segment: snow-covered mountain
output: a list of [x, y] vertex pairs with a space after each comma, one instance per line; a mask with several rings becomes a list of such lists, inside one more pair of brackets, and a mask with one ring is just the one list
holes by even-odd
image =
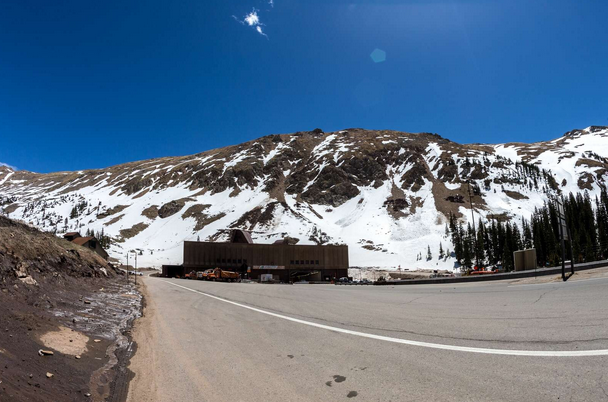
[[[605, 183], [608, 166], [608, 127], [592, 127], [582, 130], [574, 130], [553, 141], [533, 143], [475, 144], [461, 145], [434, 134], [350, 129], [329, 133], [317, 130], [286, 135], [272, 135], [238, 145], [208, 151], [191, 156], [159, 158], [94, 170], [40, 174], [0, 166], [0, 210], [12, 218], [24, 220], [44, 230], [62, 232], [92, 229], [110, 235], [114, 241], [109, 251], [111, 256], [123, 260], [127, 250], [140, 250], [139, 266], [181, 263], [183, 240], [225, 240], [229, 228], [249, 229], [257, 242], [271, 242], [288, 236], [299, 239], [299, 244], [330, 243], [348, 243], [352, 266], [366, 266], [416, 268], [450, 268], [453, 264], [453, 259], [438, 260], [439, 244], [446, 250], [453, 249], [444, 229], [450, 212], [466, 222], [471, 220], [470, 184], [475, 220], [528, 218], [548, 197], [561, 193], [588, 191], [593, 197]], [[434, 257], [428, 262], [425, 257], [429, 246]]]

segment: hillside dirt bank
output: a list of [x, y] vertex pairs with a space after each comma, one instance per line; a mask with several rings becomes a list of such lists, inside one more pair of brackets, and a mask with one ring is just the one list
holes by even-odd
[[87, 249], [0, 216], [0, 401], [118, 401], [125, 398], [127, 384], [130, 377], [125, 365], [133, 351], [129, 330], [134, 319], [140, 315], [141, 297], [135, 286], [126, 282], [126, 277], [98, 256]]
[[[129, 329], [133, 319], [139, 315], [141, 298], [134, 288], [118, 278], [102, 282], [94, 281], [83, 281], [76, 286], [60, 290], [47, 290], [38, 296], [35, 303], [23, 303], [18, 292], [28, 292], [23, 286], [4, 288], [0, 291], [0, 395], [0, 400], [21, 401], [47, 401], [104, 400], [119, 401], [124, 399], [129, 376], [124, 367], [132, 352]], [[53, 353], [52, 355], [40, 354], [40, 350]]]

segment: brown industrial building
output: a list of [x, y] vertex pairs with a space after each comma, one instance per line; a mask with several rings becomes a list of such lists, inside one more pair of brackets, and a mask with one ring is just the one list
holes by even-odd
[[108, 254], [100, 245], [98, 240], [94, 237], [82, 237], [79, 232], [69, 232], [64, 234], [63, 238], [75, 244], [88, 248], [99, 255], [106, 260], [108, 260]]
[[229, 242], [224, 243], [184, 241], [184, 260], [182, 266], [163, 266], [163, 276], [181, 276], [193, 270], [198, 271], [217, 267], [231, 271], [239, 272], [243, 278], [248, 278], [254, 280], [271, 280], [285, 282], [293, 282], [301, 280], [312, 281], [328, 281], [348, 275], [348, 245], [297, 245], [288, 239], [270, 244], [254, 244], [248, 232], [241, 230], [232, 230]]

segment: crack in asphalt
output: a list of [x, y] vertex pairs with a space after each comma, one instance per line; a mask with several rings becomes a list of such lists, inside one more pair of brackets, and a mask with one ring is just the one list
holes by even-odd
[[538, 299], [533, 302], [532, 304], [535, 304], [541, 300], [545, 295], [554, 291], [559, 290], [559, 288], [554, 288], [552, 289], [551, 289], [542, 293], [538, 298]]
[[423, 295], [425, 296], [420, 296], [409, 301], [408, 302], [396, 304], [399, 305], [406, 305], [411, 303], [417, 300], [425, 298], [430, 296], [432, 295]]
[[604, 376], [604, 374], [603, 373], [598, 382], [600, 388], [606, 397], [607, 400], [608, 398], [608, 393], [605, 389], [602, 383]]

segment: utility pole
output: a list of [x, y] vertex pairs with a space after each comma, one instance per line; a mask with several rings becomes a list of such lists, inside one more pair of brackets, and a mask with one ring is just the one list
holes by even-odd
[[473, 207], [473, 201], [470, 188], [470, 178], [467, 182], [469, 198], [471, 206], [472, 224], [473, 231], [475, 232], [474, 212]]
[[570, 247], [571, 259], [570, 263], [571, 267], [571, 272], [570, 276], [574, 274], [574, 257], [572, 247], [572, 241], [571, 236], [565, 217], [565, 212], [564, 208], [563, 203], [559, 198], [556, 198], [557, 212], [558, 216], [558, 220], [560, 239], [561, 249], [562, 271], [562, 280], [565, 281], [570, 277], [566, 277], [565, 268], [565, 241], [568, 241]]
[[562, 225], [560, 221], [560, 235], [561, 255], [562, 275], [562, 280], [565, 281], [567, 280], [565, 272], [565, 240], [564, 238], [566, 235]]
[[137, 270], [137, 252], [135, 252], [135, 281], [134, 281], [136, 286], [137, 284], [137, 279], [136, 281], [138, 271]]
[[480, 265], [480, 261], [477, 260], [477, 234], [475, 229], [474, 214], [473, 201], [471, 192], [470, 187], [470, 183], [471, 179], [467, 179], [467, 183], [469, 198], [471, 206], [472, 224], [473, 233], [474, 237], [473, 241], [475, 258], [475, 265], [478, 266]]

